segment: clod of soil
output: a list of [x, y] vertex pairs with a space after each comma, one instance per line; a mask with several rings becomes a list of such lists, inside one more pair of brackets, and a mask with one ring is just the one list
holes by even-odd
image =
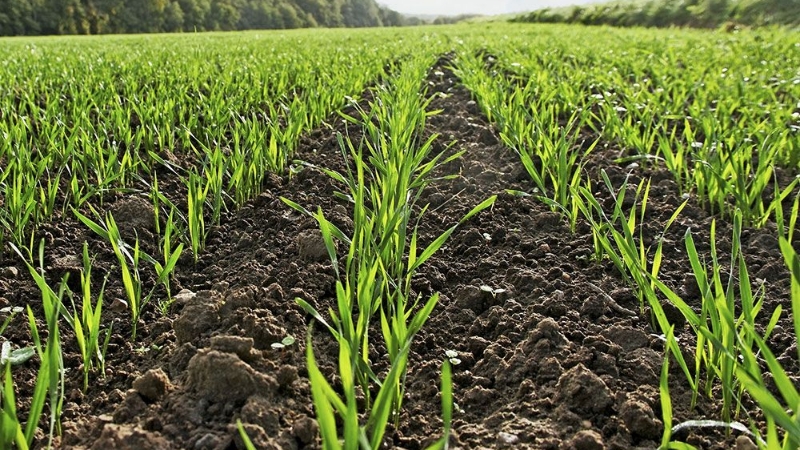
[[234, 354], [224, 353], [214, 350], [202, 349], [189, 361], [188, 370], [187, 388], [196, 393], [201, 397], [216, 402], [242, 402], [252, 395], [269, 395], [277, 391], [278, 383], [274, 378], [256, 371]]
[[134, 390], [147, 400], [154, 402], [161, 400], [168, 391], [172, 389], [172, 385], [166, 373], [160, 368], [156, 368], [148, 371], [143, 375], [135, 380], [132, 385]]
[[167, 440], [162, 437], [159, 433], [146, 431], [136, 426], [124, 425], [118, 425], [110, 423], [104, 426], [101, 436], [91, 447], [92, 450], [105, 450], [109, 449], [130, 450], [157, 449], [162, 449], [167, 450], [173, 448]]
[[583, 414], [588, 418], [594, 413], [603, 413], [613, 402], [610, 391], [604, 381], [582, 364], [579, 364], [563, 374], [559, 379], [556, 387], [557, 391], [556, 402], [566, 405], [571, 410]]

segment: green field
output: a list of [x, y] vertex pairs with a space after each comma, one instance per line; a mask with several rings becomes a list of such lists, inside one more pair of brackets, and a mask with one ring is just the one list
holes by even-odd
[[[479, 23], [441, 27], [2, 39], [0, 46], [0, 330], [3, 372], [0, 448], [101, 447], [135, 438], [134, 448], [247, 448], [249, 435], [255, 448], [477, 448], [744, 448], [795, 449], [800, 445], [800, 264], [797, 228], [800, 185], [800, 33], [774, 29], [725, 32], [599, 28], [577, 26]], [[643, 354], [655, 370], [642, 380], [628, 361]], [[190, 405], [205, 405], [195, 420]]]

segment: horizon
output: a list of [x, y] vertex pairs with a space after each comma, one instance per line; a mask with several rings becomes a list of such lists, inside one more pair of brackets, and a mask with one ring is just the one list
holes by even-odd
[[446, 0], [379, 0], [380, 4], [405, 15], [455, 16], [465, 14], [494, 15], [517, 13], [552, 7], [561, 7], [597, 3], [602, 0], [504, 0], [489, 2], [478, 0], [463, 0], [454, 5], [454, 2]]

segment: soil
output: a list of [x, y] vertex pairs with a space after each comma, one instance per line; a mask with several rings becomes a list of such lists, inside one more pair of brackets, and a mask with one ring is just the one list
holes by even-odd
[[[607, 449], [657, 448], [662, 432], [658, 381], [664, 357], [664, 344], [634, 292], [608, 261], [594, 261], [590, 229], [580, 221], [574, 233], [562, 218], [533, 197], [514, 194], [534, 190], [514, 151], [505, 147], [443, 58], [429, 71], [429, 94], [442, 93], [429, 107], [443, 112], [429, 118], [426, 132], [439, 134], [435, 151], [465, 151], [462, 157], [439, 169], [439, 175], [458, 174], [454, 179], [437, 181], [422, 193], [419, 204], [431, 204], [421, 223], [422, 242], [430, 242], [481, 201], [497, 194], [496, 204], [460, 226], [441, 251], [421, 269], [412, 286], [423, 298], [441, 292], [439, 304], [412, 346], [403, 414], [387, 439], [388, 448], [422, 449], [441, 435], [439, 378], [446, 350], [456, 350], [460, 363], [454, 367], [455, 415], [452, 448]], [[234, 425], [239, 418], [258, 449], [311, 449], [321, 447], [305, 367], [304, 337], [313, 321], [293, 300], [299, 296], [324, 312], [333, 301], [335, 276], [315, 221], [290, 209], [280, 198], [286, 197], [310, 210], [322, 209], [330, 220], [347, 231], [351, 225], [348, 205], [333, 194], [342, 187], [318, 170], [298, 165], [292, 175], [268, 177], [259, 196], [238, 210], [224, 213], [196, 264], [188, 253], [180, 259], [172, 289], [175, 303], [163, 304], [166, 293], [159, 287], [144, 313], [134, 342], [113, 255], [103, 242], [72, 217], [62, 217], [42, 227], [39, 236], [46, 240], [44, 266], [53, 285], [69, 272], [69, 285], [76, 290], [84, 240], [96, 259], [92, 269], [96, 292], [109, 272], [104, 323], [113, 325], [105, 376], [93, 372], [87, 391], [83, 393], [81, 360], [73, 335], [62, 322], [67, 386], [59, 448], [180, 449], [206, 450], [244, 448]], [[619, 150], [604, 142], [587, 160], [586, 173], [599, 187], [603, 168], [617, 186], [652, 179], [644, 237], [654, 241], [682, 199], [665, 169], [616, 164]], [[708, 258], [712, 217], [692, 199], [665, 236], [665, 255], [661, 278], [695, 308], [698, 300], [682, 238], [689, 227], [701, 252]], [[764, 287], [765, 305], [760, 317], [763, 324], [778, 305], [789, 311], [789, 276], [780, 257], [774, 225], [761, 230], [745, 229], [742, 241], [750, 272]], [[328, 124], [302, 138], [296, 157], [308, 163], [340, 171], [346, 168], [335, 135], [340, 132], [359, 142], [360, 130], [336, 116]], [[113, 211], [125, 237], [139, 236], [144, 251], [158, 253], [146, 197], [133, 193], [106, 198], [100, 211]], [[32, 305], [36, 317], [43, 317], [39, 292], [17, 254], [7, 250], [0, 258], [0, 307]], [[720, 418], [720, 401], [701, 396], [695, 409], [688, 408], [692, 396], [682, 372], [672, 363], [669, 381], [676, 422]], [[741, 433], [691, 427], [677, 437], [703, 449], [747, 448], [753, 443]], [[799, 371], [790, 315], [785, 312], [770, 343], [796, 381]], [[336, 347], [328, 332], [316, 326], [312, 343], [323, 373], [332, 380], [336, 371]], [[39, 362], [35, 359], [12, 370], [21, 414], [26, 415]], [[31, 343], [25, 320], [20, 314], [3, 336], [19, 347]], [[727, 220], [717, 220], [717, 245], [724, 264], [729, 264], [731, 226]], [[158, 179], [170, 199], [186, 198], [179, 183], [165, 170]], [[691, 331], [680, 321], [676, 333], [688, 358], [693, 352]], [[386, 367], [378, 344], [372, 358], [379, 370]], [[145, 286], [154, 286], [155, 275], [143, 268]], [[289, 335], [296, 338], [294, 345], [274, 346]], [[678, 321], [679, 312], [667, 310]], [[36, 443], [47, 443], [42, 433]]]

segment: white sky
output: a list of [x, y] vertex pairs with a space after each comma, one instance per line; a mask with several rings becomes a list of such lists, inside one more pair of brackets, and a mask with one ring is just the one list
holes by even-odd
[[410, 14], [453, 15], [470, 13], [485, 14], [499, 14], [534, 10], [549, 7], [567, 6], [595, 2], [599, 0], [474, 0], [379, 0], [378, 2], [399, 12]]

